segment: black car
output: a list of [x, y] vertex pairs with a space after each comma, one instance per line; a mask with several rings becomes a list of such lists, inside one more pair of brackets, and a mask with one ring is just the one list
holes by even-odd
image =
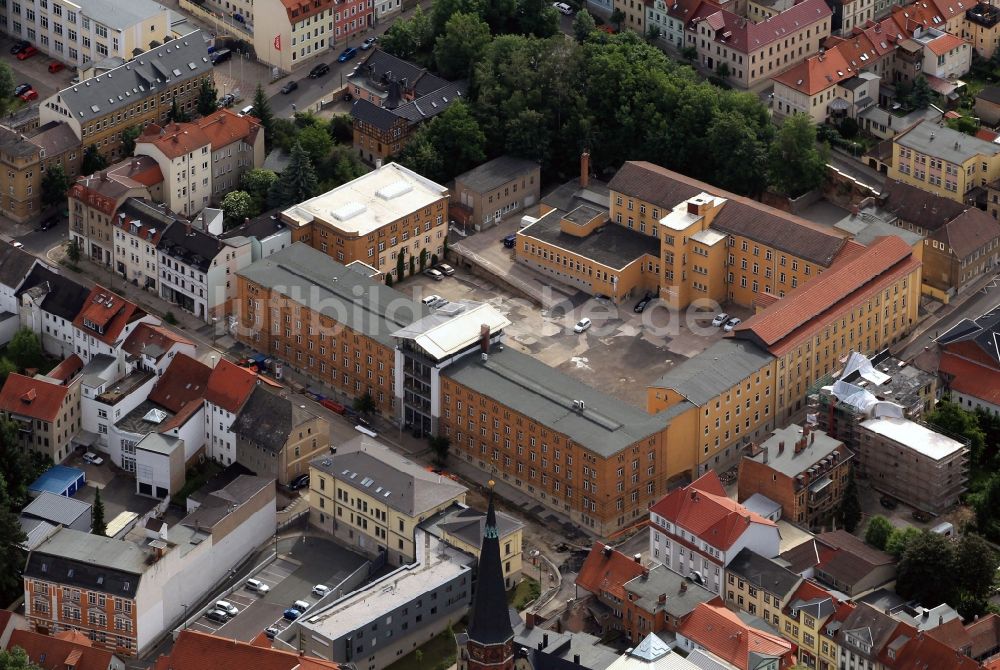
[[16, 98], [20, 96], [28, 91], [32, 90], [32, 85], [28, 83], [23, 83], [14, 88], [13, 94]]
[[229, 618], [227, 613], [219, 609], [213, 609], [206, 613], [205, 617], [210, 620], [219, 623], [224, 623], [228, 622]]
[[516, 234], [512, 234], [503, 238], [502, 242], [505, 248], [514, 248], [516, 244]]
[[309, 474], [303, 474], [293, 479], [289, 485], [290, 490], [298, 490], [309, 487]]
[[891, 497], [885, 496], [880, 497], [880, 504], [885, 508], [891, 510], [897, 508], [897, 501]]
[[309, 78], [317, 78], [326, 74], [330, 72], [330, 66], [325, 63], [320, 63], [312, 68], [308, 75]]
[[227, 93], [221, 97], [218, 104], [220, 108], [228, 108], [232, 106], [235, 102], [235, 95]]
[[14, 43], [10, 50], [10, 54], [16, 55], [30, 46], [30, 42], [22, 40]]
[[53, 216], [41, 222], [36, 230], [45, 231], [56, 226], [59, 222], [59, 218], [57, 216]]
[[643, 298], [638, 302], [634, 308], [634, 313], [642, 313], [648, 305], [653, 299], [652, 293], [647, 292]]
[[294, 81], [288, 81], [280, 90], [282, 94], [288, 94], [297, 89], [299, 85]]

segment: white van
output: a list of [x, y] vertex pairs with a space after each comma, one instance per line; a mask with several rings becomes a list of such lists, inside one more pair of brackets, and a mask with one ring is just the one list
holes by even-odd
[[246, 106], [240, 110], [240, 114], [246, 116], [253, 114], [254, 108], [252, 104]]
[[269, 586], [259, 580], [250, 578], [246, 581], [245, 586], [248, 590], [253, 591], [263, 595], [269, 592]]
[[293, 607], [301, 612], [305, 612], [310, 606], [308, 602], [301, 600], [297, 600], [293, 603]]

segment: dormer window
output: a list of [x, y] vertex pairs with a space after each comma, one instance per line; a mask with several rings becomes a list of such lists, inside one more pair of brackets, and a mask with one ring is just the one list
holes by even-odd
[[86, 318], [84, 320], [84, 325], [88, 328], [100, 334], [104, 333], [104, 327], [93, 322]]

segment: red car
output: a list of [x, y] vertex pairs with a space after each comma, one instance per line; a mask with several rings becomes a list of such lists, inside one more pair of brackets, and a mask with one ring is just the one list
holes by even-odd
[[64, 69], [65, 69], [65, 65], [58, 61], [54, 61], [49, 64], [48, 69], [49, 73], [56, 73]]
[[338, 414], [344, 414], [346, 410], [345, 406], [341, 404], [328, 399], [320, 400], [320, 404], [332, 411]]
[[38, 53], [38, 49], [33, 46], [29, 46], [17, 54], [17, 60], [25, 60], [30, 57]]
[[37, 91], [33, 89], [29, 89], [29, 90], [23, 93], [19, 97], [24, 101], [29, 101], [37, 99], [39, 95]]

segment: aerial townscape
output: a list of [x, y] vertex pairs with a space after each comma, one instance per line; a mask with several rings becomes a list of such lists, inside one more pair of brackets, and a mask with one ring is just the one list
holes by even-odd
[[0, 564], [0, 670], [1000, 670], [1000, 3], [958, 0], [0, 0]]

